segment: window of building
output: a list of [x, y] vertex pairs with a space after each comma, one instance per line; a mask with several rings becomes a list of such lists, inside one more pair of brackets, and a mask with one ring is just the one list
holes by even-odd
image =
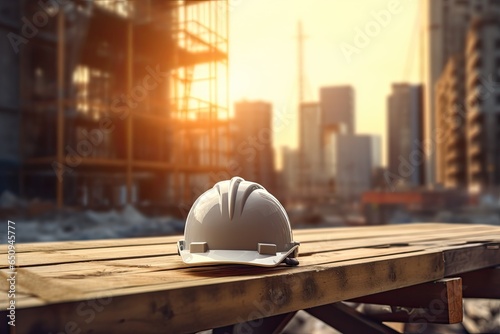
[[495, 40], [495, 47], [496, 49], [500, 49], [500, 38], [499, 38]]
[[495, 60], [495, 64], [496, 68], [500, 68], [500, 57], [497, 57]]

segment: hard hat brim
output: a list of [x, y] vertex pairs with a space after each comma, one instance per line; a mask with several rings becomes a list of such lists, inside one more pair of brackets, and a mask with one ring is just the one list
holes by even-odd
[[182, 248], [179, 241], [178, 246], [179, 253], [184, 263], [191, 265], [206, 265], [229, 264], [237, 264], [250, 265], [264, 267], [274, 267], [279, 265], [284, 261], [286, 257], [293, 253], [298, 247], [298, 245], [296, 245], [286, 252], [277, 252], [276, 255], [264, 255], [256, 251], [242, 250], [210, 250], [204, 253], [190, 253], [190, 251]]

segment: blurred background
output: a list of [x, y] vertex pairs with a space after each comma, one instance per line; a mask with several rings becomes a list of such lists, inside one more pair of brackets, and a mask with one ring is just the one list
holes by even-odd
[[[427, 221], [500, 225], [500, 0], [160, 0], [0, 0], [0, 224], [16, 221], [16, 242], [23, 242], [151, 236], [183, 234], [184, 221], [194, 200], [217, 182], [237, 176], [260, 183], [283, 203], [294, 228], [373, 225]], [[500, 304], [478, 300], [465, 303], [464, 326], [429, 329], [439, 333], [496, 332], [500, 327]], [[301, 315], [284, 332], [327, 333], [330, 329]], [[6, 229], [0, 230], [0, 243], [7, 243]]]
[[194, 200], [217, 182], [237, 175], [262, 184], [284, 204], [294, 228], [322, 226], [368, 225], [430, 221], [500, 224], [500, 0], [375, 0], [371, 1], [287, 0], [170, 1], [162, 0], [58, 0], [22, 1], [0, 0], [0, 218], [19, 221], [18, 241], [38, 241], [126, 237], [183, 233], [184, 221]]

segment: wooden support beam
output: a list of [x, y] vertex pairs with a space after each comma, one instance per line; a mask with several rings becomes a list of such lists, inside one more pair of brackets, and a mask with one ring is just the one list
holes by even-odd
[[306, 309], [305, 311], [329, 325], [342, 332], [349, 333], [382, 333], [389, 334], [398, 333], [391, 328], [381, 323], [374, 321], [343, 303], [335, 303]]
[[429, 307], [430, 304], [436, 300], [447, 302], [448, 291], [451, 291], [461, 297], [461, 278], [448, 278], [435, 281], [416, 285], [361, 297], [349, 300], [350, 302], [373, 304], [418, 308], [424, 308]]
[[500, 299], [500, 267], [494, 267], [461, 274], [461, 276], [463, 283], [463, 298], [477, 298]]
[[462, 291], [462, 283], [460, 278], [448, 278], [431, 283], [427, 283], [383, 293], [376, 294], [354, 299], [351, 301], [387, 305], [391, 306], [370, 307], [366, 309], [366, 315], [371, 318], [383, 322], [408, 322], [412, 323], [417, 322], [450, 324], [462, 322], [463, 316]]
[[282, 331], [288, 323], [294, 316], [296, 313], [296, 311], [264, 318], [257, 319], [250, 321], [228, 326], [213, 329], [213, 334], [237, 334], [241, 333], [254, 334], [263, 333], [261, 334], [275, 333], [277, 334], [282, 332]]

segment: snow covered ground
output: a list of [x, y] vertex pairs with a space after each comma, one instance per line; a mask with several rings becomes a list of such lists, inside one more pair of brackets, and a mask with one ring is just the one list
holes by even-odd
[[[128, 205], [121, 210], [111, 210], [104, 212], [99, 212], [91, 210], [79, 211], [64, 210], [60, 212], [51, 211], [35, 216], [23, 214], [31, 204], [17, 198], [9, 193], [3, 193], [0, 197], [0, 208], [17, 213], [7, 218], [16, 222], [16, 242], [32, 242], [78, 240], [103, 239], [183, 234], [184, 222], [170, 216], [150, 217], [144, 215], [132, 206]], [[6, 229], [2, 229], [0, 236], [0, 243], [6, 243]]]

